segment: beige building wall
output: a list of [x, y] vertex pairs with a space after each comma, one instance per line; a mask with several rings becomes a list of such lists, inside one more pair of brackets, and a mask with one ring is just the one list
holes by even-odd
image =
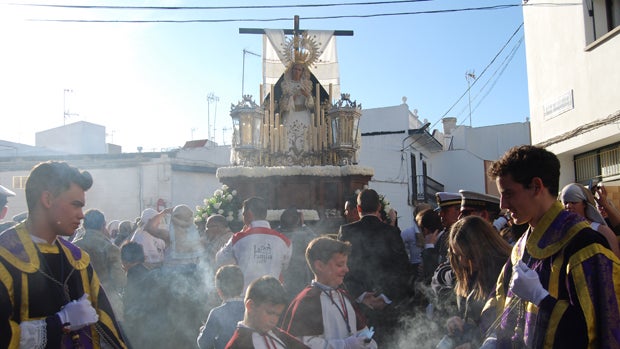
[[[591, 1], [553, 0], [531, 0], [523, 7], [530, 107], [532, 144], [544, 146], [560, 158], [562, 171], [561, 186], [576, 180], [575, 169], [575, 155], [620, 143], [620, 70], [617, 65], [620, 60], [620, 26], [608, 31], [602, 29], [604, 1], [594, 0], [598, 38], [593, 38], [592, 19], [585, 4]], [[620, 204], [615, 193], [620, 191], [620, 175], [594, 179], [604, 181], [610, 190], [616, 205]], [[544, 5], [549, 3], [563, 6]]]

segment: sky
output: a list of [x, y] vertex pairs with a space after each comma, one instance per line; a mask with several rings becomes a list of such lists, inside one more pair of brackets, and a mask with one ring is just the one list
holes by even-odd
[[[230, 118], [231, 105], [241, 101], [243, 76], [244, 94], [252, 94], [257, 101], [262, 80], [261, 58], [250, 54], [243, 55], [245, 50], [262, 55], [261, 35], [239, 34], [239, 28], [293, 29], [293, 15], [299, 15], [301, 29], [354, 30], [354, 37], [337, 37], [341, 92], [350, 94], [364, 109], [400, 105], [405, 96], [409, 108], [440, 130], [443, 116], [457, 117], [457, 123], [475, 127], [526, 121], [529, 113], [523, 27], [522, 7], [461, 11], [448, 10], [520, 4], [519, 0], [444, 0], [414, 1], [348, 6], [233, 9], [153, 10], [47, 7], [24, 4], [135, 6], [186, 6], [239, 7], [260, 4], [250, 0], [211, 1], [13, 0], [0, 0], [0, 140], [34, 145], [36, 132], [78, 121], [85, 121], [106, 126], [106, 142], [121, 145], [124, 152], [153, 151], [182, 147], [187, 140], [210, 138], [220, 144], [230, 144], [232, 122]], [[95, 20], [189, 20], [243, 20], [212, 23], [152, 23], [91, 22]], [[259, 5], [335, 4], [328, 1], [305, 1], [265, 0]], [[402, 14], [355, 18], [351, 15]], [[310, 17], [342, 16], [342, 18], [310, 19]], [[61, 22], [48, 20], [88, 20], [84, 22]], [[361, 1], [340, 0], [339, 4]], [[477, 77], [467, 79], [468, 72]]]

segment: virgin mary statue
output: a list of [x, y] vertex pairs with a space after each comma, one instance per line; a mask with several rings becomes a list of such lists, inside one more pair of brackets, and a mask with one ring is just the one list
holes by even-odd
[[287, 158], [294, 160], [302, 158], [310, 150], [309, 134], [314, 110], [313, 83], [310, 78], [310, 74], [305, 64], [297, 62], [293, 62], [287, 69], [284, 74], [281, 86], [282, 94], [279, 103], [281, 116], [286, 130], [286, 135], [284, 151], [286, 152]]

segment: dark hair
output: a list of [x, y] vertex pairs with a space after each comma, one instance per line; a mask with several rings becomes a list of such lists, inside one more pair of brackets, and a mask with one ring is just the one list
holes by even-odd
[[431, 209], [425, 209], [418, 213], [416, 217], [416, 222], [421, 230], [425, 228], [432, 232], [436, 230], [441, 230], [443, 227], [440, 216], [435, 210]]
[[49, 161], [37, 164], [31, 171], [26, 183], [25, 187], [26, 199], [29, 212], [35, 208], [43, 192], [48, 191], [54, 195], [58, 195], [62, 192], [67, 191], [73, 182], [86, 191], [93, 185], [93, 179], [89, 172], [85, 171], [81, 171], [74, 167], [69, 166], [66, 162]]
[[255, 220], [264, 220], [267, 215], [267, 207], [266, 203], [264, 199], [259, 197], [251, 197], [245, 200], [244, 199], [242, 206], [244, 211], [251, 211], [253, 215]]
[[327, 263], [335, 253], [340, 253], [348, 256], [351, 251], [351, 243], [347, 241], [340, 241], [326, 236], [322, 236], [311, 240], [305, 252], [306, 260], [311, 270], [314, 272], [314, 262], [318, 260], [324, 263]]
[[274, 305], [287, 304], [288, 302], [287, 296], [283, 287], [279, 280], [273, 277], [274, 276], [265, 275], [251, 282], [247, 289], [245, 296], [245, 301], [252, 299], [251, 300], [258, 305], [268, 303], [270, 303]]
[[205, 224], [205, 228], [209, 223], [214, 223], [219, 224], [225, 227], [227, 227], [227, 223], [226, 219], [227, 218], [222, 215], [218, 214], [213, 214], [208, 217]]
[[236, 265], [224, 265], [218, 269], [215, 275], [215, 283], [216, 287], [220, 290], [224, 298], [228, 298], [238, 296], [243, 292], [244, 282], [244, 276], [242, 270]]
[[134, 227], [132, 222], [128, 220], [125, 220], [120, 223], [118, 228], [118, 232], [114, 241], [114, 245], [121, 246], [125, 240], [129, 239], [134, 230]]
[[83, 225], [85, 229], [102, 230], [105, 225], [105, 219], [104, 214], [100, 211], [96, 209], [90, 209], [84, 214]]
[[529, 145], [524, 145], [511, 148], [497, 161], [492, 164], [488, 171], [488, 176], [494, 180], [499, 177], [511, 175], [513, 180], [528, 189], [533, 178], [537, 177], [541, 179], [544, 185], [552, 196], [557, 197], [559, 188], [560, 163], [556, 155], [542, 148]]
[[142, 245], [136, 242], [128, 241], [122, 245], [120, 250], [121, 258], [122, 263], [144, 263], [145, 259], [144, 251]]
[[283, 229], [292, 230], [300, 225], [300, 215], [298, 211], [294, 206], [283, 211], [280, 217], [280, 223]]
[[357, 207], [357, 197], [355, 196], [350, 196], [352, 197], [348, 197], [345, 201], [345, 205], [348, 201], [349, 204], [349, 207], [352, 209], [356, 207]]
[[[457, 221], [451, 228], [448, 239], [449, 251], [448, 257], [456, 278], [455, 293], [459, 296], [467, 297], [472, 291], [475, 299], [480, 300], [485, 299], [494, 286], [502, 267], [510, 255], [511, 247], [488, 221], [478, 216], [468, 216]], [[474, 270], [469, 268], [470, 262]], [[464, 258], [459, 260], [459, 256]]]
[[379, 209], [381, 204], [380, 199], [378, 194], [375, 190], [371, 189], [363, 189], [358, 195], [357, 199], [357, 203], [361, 210], [362, 214], [374, 213]]

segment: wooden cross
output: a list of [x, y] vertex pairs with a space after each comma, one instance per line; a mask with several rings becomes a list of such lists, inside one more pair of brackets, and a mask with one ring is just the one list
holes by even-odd
[[[297, 35], [302, 32], [306, 30], [299, 30], [299, 16], [295, 14], [294, 19], [294, 29], [283, 29], [285, 35]], [[239, 28], [239, 34], [265, 34], [264, 29], [254, 28]], [[333, 36], [353, 36], [354, 32], [351, 30], [335, 30]]]

